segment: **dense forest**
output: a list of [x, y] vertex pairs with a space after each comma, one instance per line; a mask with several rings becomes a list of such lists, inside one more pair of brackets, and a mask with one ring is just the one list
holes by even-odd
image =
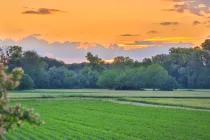
[[192, 48], [173, 48], [169, 49], [169, 54], [159, 54], [150, 58], [145, 58], [142, 62], [136, 61], [128, 57], [119, 56], [114, 58], [113, 63], [107, 63], [98, 56], [95, 56], [89, 52], [85, 56], [88, 62], [71, 64], [65, 64], [64, 62], [54, 59], [40, 56], [34, 51], [29, 50], [24, 52], [20, 46], [10, 46], [1, 48], [1, 59], [8, 67], [9, 73], [13, 68], [22, 67], [25, 74], [21, 80], [20, 85], [17, 89], [21, 90], [24, 89], [53, 89], [90, 88], [103, 88], [119, 90], [142, 90], [146, 88], [165, 90], [171, 90], [179, 88], [198, 89], [205, 89], [210, 88], [210, 38], [200, 45]]

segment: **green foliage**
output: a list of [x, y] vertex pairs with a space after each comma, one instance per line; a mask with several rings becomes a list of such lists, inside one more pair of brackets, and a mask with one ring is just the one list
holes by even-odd
[[174, 77], [169, 76], [167, 80], [165, 82], [161, 88], [163, 90], [169, 91], [173, 91], [174, 89], [178, 89], [179, 86], [177, 82]]
[[97, 56], [93, 56], [93, 53], [92, 55], [89, 51], [86, 56], [86, 57], [89, 62], [90, 67], [94, 70], [96, 70], [100, 72], [104, 70], [105, 69], [103, 65], [104, 65], [104, 61], [96, 55]]
[[97, 87], [96, 83], [98, 80], [98, 78], [100, 74], [98, 71], [94, 70], [92, 70], [92, 69], [88, 67], [84, 67], [84, 69], [80, 70], [79, 73], [78, 77], [81, 89], [82, 88], [95, 88]]
[[[76, 86], [78, 82], [78, 80], [76, 79], [77, 74], [75, 72], [71, 71], [70, 71], [65, 67], [63, 66], [58, 68], [54, 67], [50, 68], [48, 72], [49, 76], [49, 81], [51, 89], [52, 88], [72, 88]], [[48, 80], [47, 78], [46, 80]]]
[[204, 43], [201, 44], [201, 47], [205, 50], [210, 51], [210, 39], [206, 39]]
[[149, 58], [144, 58], [142, 64], [144, 66], [148, 66], [152, 64], [152, 60]]
[[8, 70], [10, 71], [16, 67], [21, 67], [23, 62], [22, 61], [22, 47], [18, 46], [10, 46], [6, 48], [6, 53], [8, 60], [9, 58]]
[[156, 89], [160, 89], [163, 85], [167, 79], [168, 78], [168, 74], [166, 70], [161, 66], [157, 64], [153, 64], [149, 66], [148, 67], [146, 70], [147, 71], [146, 74], [146, 82], [148, 87], [151, 88]]
[[119, 57], [115, 57], [114, 60], [112, 64], [112, 68], [115, 69], [119, 70], [120, 71], [124, 71], [128, 66], [130, 68], [134, 66], [134, 60], [128, 57], [118, 56]]
[[113, 70], [105, 70], [107, 71], [103, 71], [103, 72], [100, 76], [98, 80], [97, 85], [100, 87], [111, 89], [115, 89], [116, 88], [118, 84], [117, 79], [118, 75], [119, 75], [117, 71]]
[[16, 88], [19, 84], [19, 80], [20, 80], [23, 74], [23, 70], [20, 68], [16, 68], [12, 70], [11, 74], [7, 74], [5, 71], [8, 69], [1, 63], [0, 64], [0, 114], [0, 139], [3, 139], [4, 137], [4, 132], [7, 131], [12, 130], [16, 127], [14, 126], [21, 126], [24, 121], [26, 121], [34, 125], [40, 125], [41, 123], [38, 119], [39, 115], [32, 112], [34, 111], [30, 109], [20, 108], [22, 107], [18, 104], [15, 106], [10, 106], [8, 99], [8, 95], [7, 90]]
[[[170, 51], [170, 55], [162, 62], [162, 66], [167, 70], [170, 76], [175, 77], [177, 81], [182, 87], [187, 88], [210, 88], [209, 76], [208, 72], [210, 69], [210, 65], [209, 60], [210, 62], [210, 56], [208, 52], [197, 47], [195, 48], [171, 48]], [[201, 61], [201, 56], [203, 56], [206, 60], [206, 64], [205, 66], [202, 60]]]
[[37, 86], [39, 89], [43, 89], [50, 88], [50, 76], [48, 72], [44, 70], [42, 72], [41, 70], [38, 76], [38, 80], [39, 78], [37, 85]]
[[118, 76], [116, 82], [117, 80], [118, 84], [117, 89], [125, 90], [140, 89], [146, 88], [146, 84], [145, 80], [146, 68], [144, 67], [141, 67], [137, 68], [128, 68]]
[[[40, 88], [44, 89], [51, 88], [98, 88], [96, 84], [100, 76], [102, 76], [103, 71], [109, 70], [113, 70], [117, 71], [118, 75], [116, 79], [110, 79], [109, 83], [114, 83], [114, 86], [109, 86], [106, 88], [122, 89], [132, 89], [155, 88], [159, 89], [164, 83], [168, 76], [174, 77], [178, 83], [180, 88], [202, 88], [206, 89], [210, 88], [210, 52], [209, 45], [210, 47], [209, 38], [206, 41], [199, 46], [192, 48], [173, 48], [169, 49], [169, 54], [159, 54], [151, 58], [145, 58], [142, 62], [136, 61], [128, 57], [118, 56], [114, 58], [114, 62], [110, 64], [106, 63], [100, 58], [96, 55], [95, 57], [92, 53], [88, 52], [86, 56], [88, 62], [81, 63], [77, 64], [65, 64], [64, 62], [53, 59], [46, 57], [41, 57], [34, 51], [27, 51], [23, 52], [21, 47], [17, 46], [11, 46], [6, 48], [7, 57], [9, 58], [8, 66], [9, 71], [16, 67], [23, 67], [25, 74], [27, 74], [33, 79], [34, 83], [34, 88]], [[164, 69], [163, 69], [158, 66], [154, 66], [153, 64], [157, 64], [161, 65]], [[140, 70], [144, 68], [144, 71]], [[100, 87], [106, 87], [100, 85]]]
[[101, 87], [111, 89], [130, 90], [148, 88], [158, 89], [162, 88], [163, 84], [164, 84], [168, 77], [168, 73], [167, 72], [164, 68], [157, 64], [155, 64], [145, 67], [142, 66], [138, 68], [128, 68], [126, 69], [122, 72], [115, 70], [107, 70], [102, 73], [99, 78], [99, 80], [97, 84]]
[[18, 89], [22, 90], [26, 90], [33, 89], [34, 83], [32, 79], [29, 75], [25, 74], [24, 74], [20, 81], [20, 86], [19, 84]]

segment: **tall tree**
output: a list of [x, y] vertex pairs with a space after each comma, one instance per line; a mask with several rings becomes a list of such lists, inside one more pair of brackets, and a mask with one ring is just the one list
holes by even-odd
[[119, 84], [117, 81], [117, 76], [118, 78], [119, 74], [117, 71], [113, 70], [106, 70], [104, 71], [103, 71], [98, 80], [97, 83], [98, 86], [104, 88], [112, 89], [116, 89]]
[[105, 62], [100, 58], [96, 55], [95, 57], [92, 53], [88, 52], [86, 56], [86, 57], [89, 62], [89, 64], [93, 70], [98, 70], [96, 71], [102, 72], [105, 68], [104, 69], [104, 64]]
[[153, 64], [149, 66], [148, 66], [146, 74], [146, 82], [149, 88], [157, 89], [161, 89], [161, 88], [165, 82], [168, 78], [168, 72], [161, 66], [157, 64]]
[[22, 53], [23, 55], [22, 47], [18, 46], [8, 46], [10, 47], [6, 47], [6, 55], [8, 59], [9, 63], [8, 64], [8, 69], [10, 72], [13, 68], [18, 67], [22, 67], [23, 62], [22, 59]]
[[94, 70], [93, 70], [89, 67], [85, 67], [84, 69], [80, 70], [78, 77], [79, 79], [80, 86], [83, 88], [95, 88], [97, 87], [96, 83], [98, 80], [98, 78], [100, 74], [98, 71]]
[[210, 53], [210, 39], [206, 39], [201, 45], [201, 47], [205, 50], [209, 51]]
[[123, 71], [127, 68], [125, 67], [134, 67], [134, 60], [128, 57], [118, 56], [119, 57], [115, 57], [113, 62], [112, 63], [112, 68], [122, 71]]

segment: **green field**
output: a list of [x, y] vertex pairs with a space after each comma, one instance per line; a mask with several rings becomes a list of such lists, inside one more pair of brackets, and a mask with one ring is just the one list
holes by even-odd
[[[192, 91], [180, 90], [172, 92], [150, 91], [122, 91], [100, 90], [32, 90], [28, 91], [10, 91], [11, 103], [21, 102], [23, 106], [32, 107], [35, 111], [41, 113], [41, 119], [45, 120], [46, 123], [42, 126], [35, 129], [27, 124], [24, 125], [21, 129], [17, 128], [14, 132], [10, 132], [6, 134], [7, 140], [73, 140], [116, 140], [120, 139], [127, 140], [172, 140], [176, 139], [181, 140], [206, 140], [210, 139], [210, 112], [202, 111], [178, 109], [166, 108], [158, 108], [121, 104], [108, 102], [108, 100], [118, 100], [123, 99], [140, 101], [142, 100], [155, 103], [179, 105], [178, 101], [184, 104], [185, 106], [192, 105], [191, 107], [209, 107], [210, 97], [210, 90], [190, 90]], [[176, 104], [172, 104], [173, 101]]]
[[49, 101], [33, 101], [30, 100], [22, 102], [24, 106], [35, 107], [35, 111], [41, 112], [41, 118], [46, 120], [46, 124], [41, 127], [34, 130], [31, 126], [25, 125], [20, 131], [19, 129], [14, 132], [7, 135], [8, 139], [56, 139], [105, 139], [103, 140], [112, 139], [123, 139], [127, 140], [138, 139], [183, 139], [188, 140], [196, 139], [194, 140], [203, 139], [210, 139], [210, 120], [209, 122], [210, 112], [205, 112], [191, 111], [172, 109], [154, 108], [144, 107], [140, 107], [129, 105], [122, 105], [99, 101], [65, 101], [61, 100]]
[[150, 90], [144, 91], [122, 91], [95, 89], [80, 89], [66, 90], [62, 89], [50, 90], [46, 89], [48, 90], [41, 89], [40, 91], [39, 89], [37, 90], [15, 91], [10, 91], [11, 94], [10, 95], [11, 98], [27, 98], [46, 97], [115, 97], [113, 98], [122, 97], [177, 97], [186, 98], [184, 97], [203, 98], [210, 98], [210, 90], [189, 90], [191, 91], [185, 90], [177, 90], [172, 92], [170, 91], [154, 91]]
[[199, 108], [210, 109], [210, 99], [206, 98], [208, 99], [202, 99], [204, 98], [198, 99], [191, 99], [193, 98], [188, 99], [184, 98], [185, 99], [180, 98], [176, 99], [178, 98], [123, 98], [118, 100], [127, 101], [136, 102], [150, 104], [164, 105], [179, 106], [194, 108]]

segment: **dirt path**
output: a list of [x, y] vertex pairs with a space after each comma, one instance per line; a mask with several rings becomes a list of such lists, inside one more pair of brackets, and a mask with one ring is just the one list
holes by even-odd
[[113, 103], [124, 104], [128, 104], [138, 106], [154, 107], [159, 108], [170, 108], [177, 109], [190, 110], [201, 111], [210, 112], [210, 110], [206, 109], [198, 109], [194, 108], [182, 107], [176, 106], [162, 105], [158, 105], [150, 104], [142, 103], [134, 102], [124, 101], [110, 100], [106, 100]]

